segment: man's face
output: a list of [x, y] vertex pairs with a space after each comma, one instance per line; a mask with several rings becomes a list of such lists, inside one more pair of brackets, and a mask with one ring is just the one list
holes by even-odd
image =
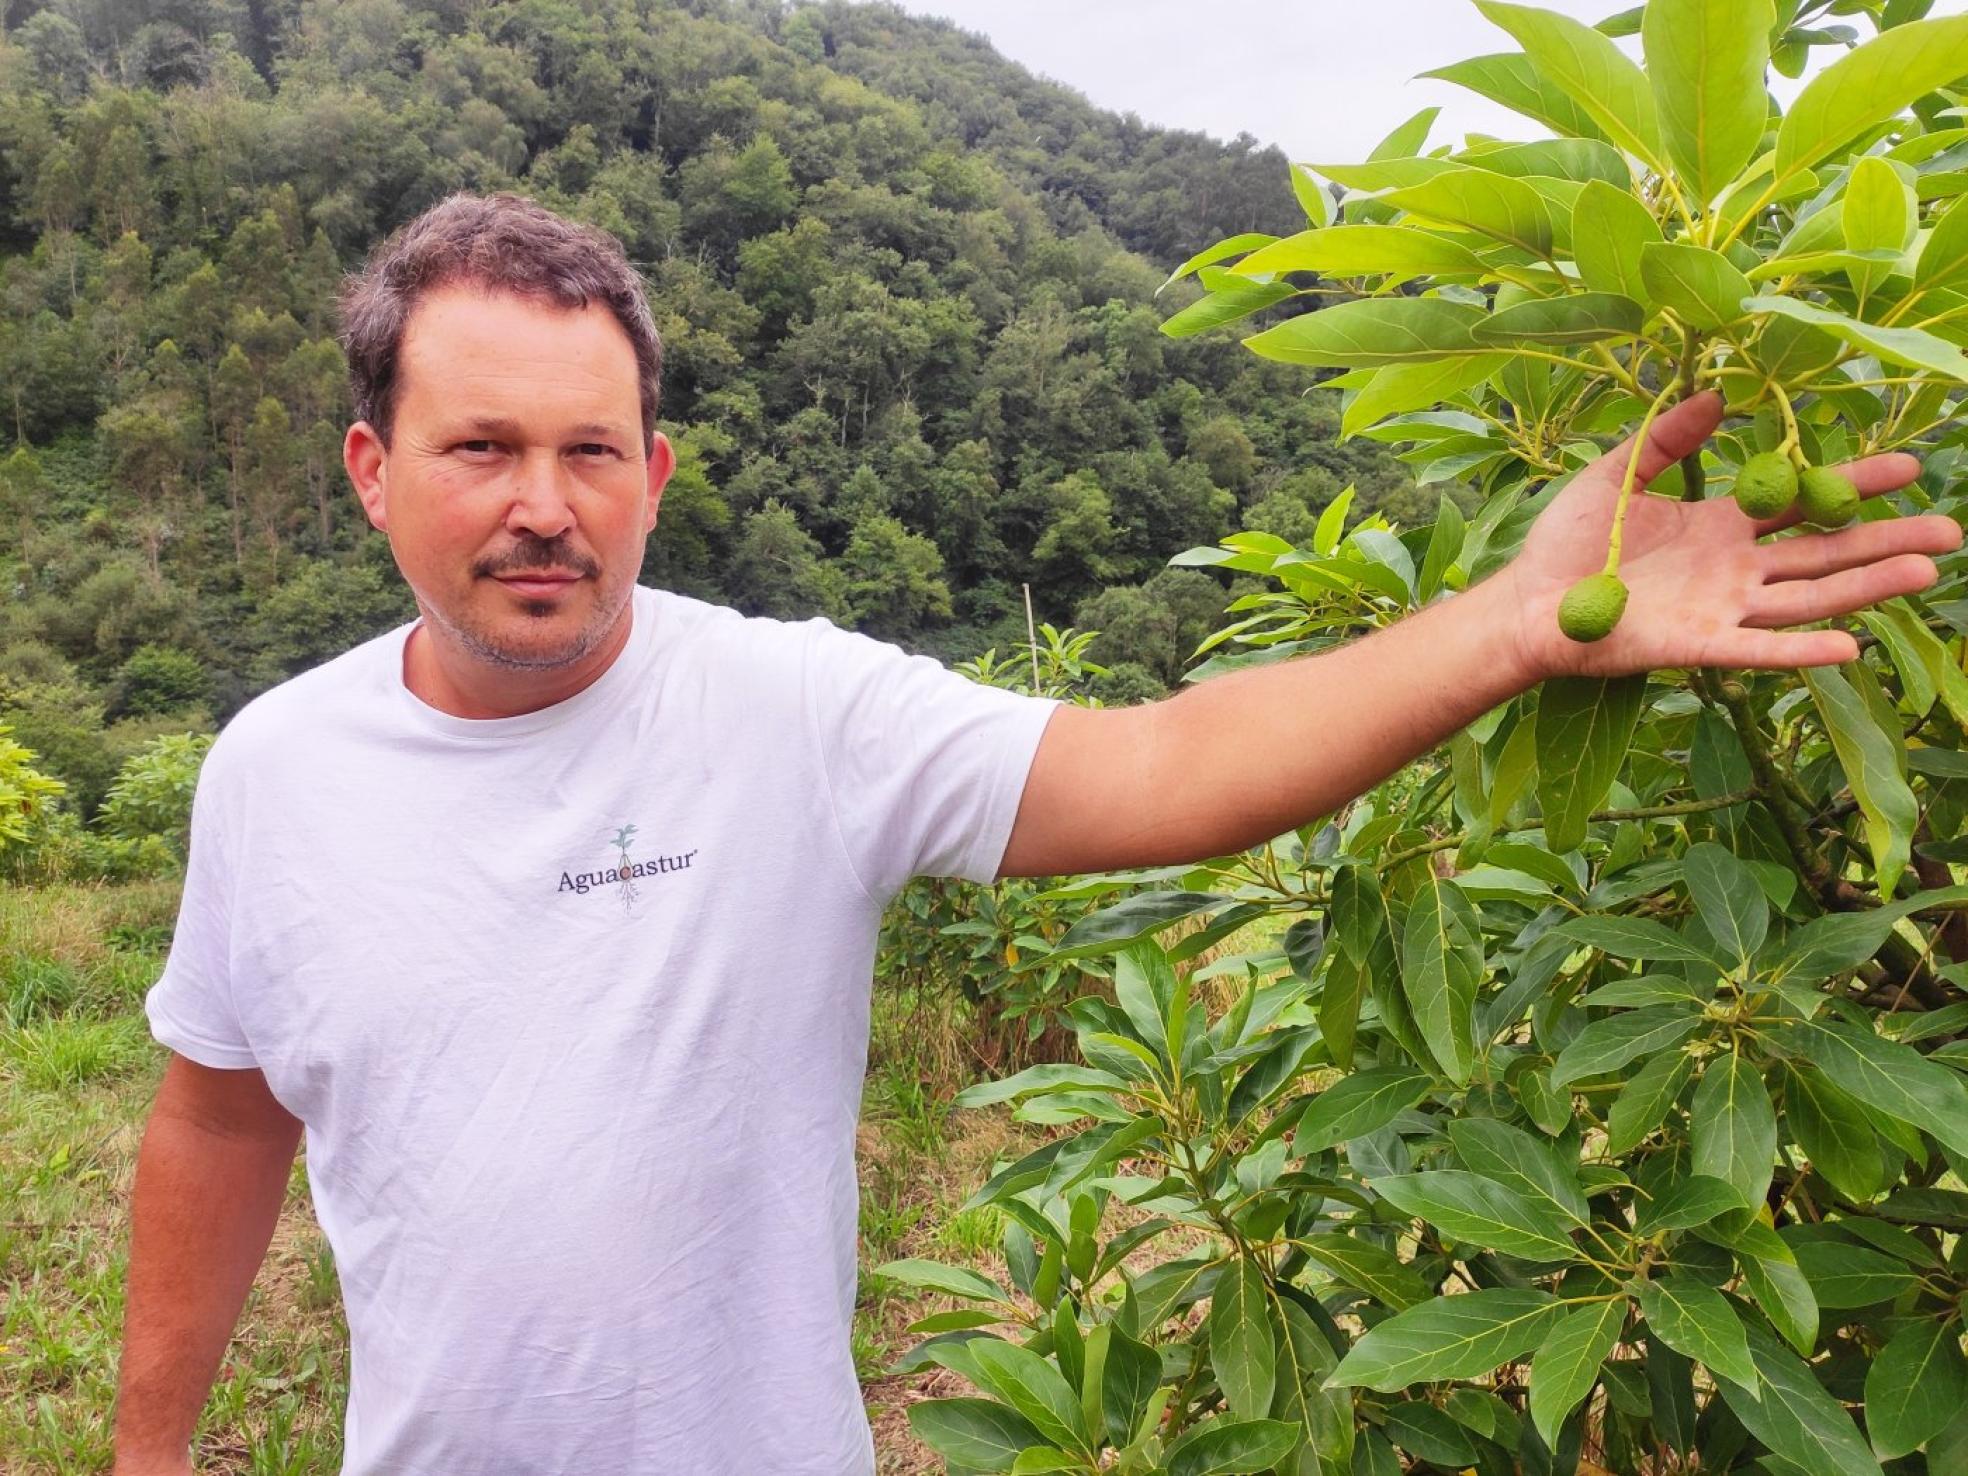
[[430, 292], [414, 308], [402, 338], [392, 446], [386, 453], [365, 421], [350, 429], [344, 456], [371, 522], [387, 533], [397, 563], [429, 620], [472, 656], [497, 667], [537, 670], [575, 664], [603, 642], [626, 608], [674, 458], [662, 434], [646, 458], [642, 449], [637, 367], [629, 337], [604, 306], [567, 309], [522, 296], [457, 285]]

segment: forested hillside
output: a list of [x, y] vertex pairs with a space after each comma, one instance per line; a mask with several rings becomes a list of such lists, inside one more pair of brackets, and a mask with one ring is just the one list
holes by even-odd
[[1116, 697], [1160, 690], [1224, 603], [1217, 576], [1164, 568], [1171, 554], [1247, 525], [1294, 534], [1349, 480], [1370, 504], [1413, 496], [1403, 469], [1370, 443], [1336, 444], [1333, 398], [1227, 340], [1167, 339], [1155, 290], [1176, 261], [1229, 232], [1292, 227], [1284, 158], [1276, 151], [1144, 127], [1009, 64], [978, 38], [887, 6], [462, 0], [11, 1], [0, 51], [0, 716], [91, 811], [123, 757], [153, 732], [223, 719], [251, 694], [412, 613], [384, 540], [361, 519], [339, 463], [349, 406], [331, 308], [337, 283], [379, 237], [451, 190], [517, 189], [615, 232], [646, 274], [668, 351], [662, 422], [681, 454], [645, 564], [645, 580], [770, 615], [816, 613], [952, 660], [1023, 633], [1019, 583], [1030, 582], [1040, 619], [1099, 626]]

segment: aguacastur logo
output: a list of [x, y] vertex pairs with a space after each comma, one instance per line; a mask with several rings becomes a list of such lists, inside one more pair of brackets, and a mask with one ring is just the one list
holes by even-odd
[[609, 888], [615, 889], [625, 912], [632, 913], [641, 892], [639, 881], [689, 869], [698, 852], [695, 848], [675, 854], [658, 854], [651, 858], [638, 860], [631, 853], [638, 827], [630, 822], [618, 828], [609, 842], [616, 854], [612, 865], [592, 871], [561, 873], [557, 892], [583, 895]]

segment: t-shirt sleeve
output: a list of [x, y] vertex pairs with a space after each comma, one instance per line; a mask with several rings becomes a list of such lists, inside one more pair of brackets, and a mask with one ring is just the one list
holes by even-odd
[[207, 755], [194, 792], [187, 870], [171, 947], [161, 976], [145, 995], [145, 1010], [153, 1036], [174, 1051], [202, 1065], [226, 1069], [250, 1068], [260, 1064], [243, 1032], [233, 1003], [232, 958], [234, 871], [230, 861], [231, 797], [227, 792], [223, 737]]
[[883, 904], [915, 875], [956, 877], [984, 884], [994, 880], [1010, 837], [1027, 775], [1049, 717], [1062, 702], [985, 686], [950, 670], [933, 659], [814, 618], [807, 624], [806, 696], [843, 845], [861, 888]]

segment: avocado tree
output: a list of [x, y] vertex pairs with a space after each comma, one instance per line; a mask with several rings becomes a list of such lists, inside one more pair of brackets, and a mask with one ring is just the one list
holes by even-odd
[[[1047, 960], [1104, 957], [1114, 985], [1071, 1008], [1082, 1063], [1043, 1065], [965, 1094], [1065, 1130], [976, 1190], [1004, 1215], [1005, 1280], [915, 1261], [882, 1269], [965, 1302], [924, 1319], [906, 1365], [942, 1364], [977, 1392], [913, 1405], [913, 1427], [959, 1471], [1645, 1473], [1742, 1471], [1820, 1476], [1968, 1472], [1968, 1186], [1968, 885], [1968, 712], [1962, 560], [1944, 560], [1938, 587], [1864, 612], [1857, 660], [1795, 674], [1704, 669], [1552, 682], [1497, 709], [1347, 809], [1234, 859], [1075, 884], [1096, 902]], [[1399, 446], [1423, 483], [1473, 481], [1482, 505], [1407, 531], [1330, 506], [1307, 547], [1252, 533], [1177, 558], [1267, 580], [1211, 639], [1208, 670], [1318, 649], [1461, 589], [1506, 561], [1567, 478], [1683, 398], [1716, 388], [1730, 411], [1720, 435], [1645, 487], [1629, 461], [1603, 569], [1565, 629], [1588, 639], [1620, 619], [1620, 527], [1642, 499], [1734, 497], [1772, 527], [1961, 507], [1948, 490], [1963, 438], [1952, 420], [1968, 366], [1968, 129], [1950, 86], [1968, 74], [1968, 17], [1928, 18], [1919, 0], [1656, 0], [1594, 28], [1530, 6], [1478, 1], [1518, 48], [1441, 70], [1557, 136], [1429, 148], [1425, 112], [1358, 164], [1294, 167], [1307, 231], [1224, 240], [1182, 267], [1205, 291], [1165, 325], [1179, 335], [1269, 312], [1250, 350], [1339, 375], [1346, 432]], [[1861, 503], [1829, 468], [1895, 447], [1924, 457], [1920, 484]], [[1770, 67], [1798, 75], [1812, 45], [1841, 48], [1780, 114], [1765, 89]], [[1193, 963], [1264, 930], [1264, 947]]]

